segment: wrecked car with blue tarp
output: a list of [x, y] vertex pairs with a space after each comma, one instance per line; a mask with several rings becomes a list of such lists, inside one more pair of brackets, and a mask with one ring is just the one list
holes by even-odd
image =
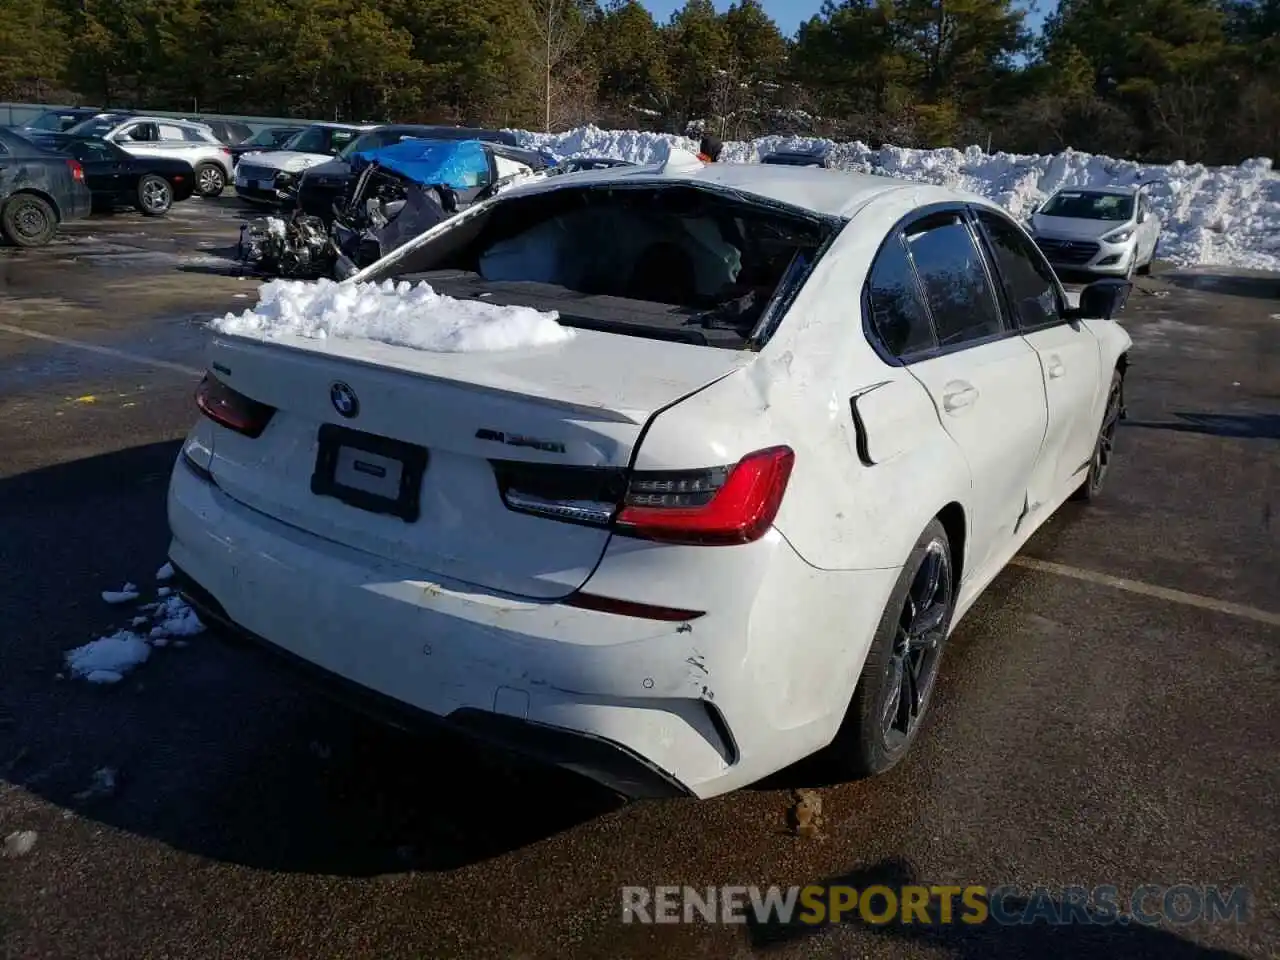
[[249, 224], [242, 230], [242, 258], [262, 272], [292, 277], [328, 275], [341, 279], [370, 264], [462, 210], [523, 179], [539, 175], [547, 168], [546, 159], [536, 152], [477, 140], [438, 140], [406, 138], [394, 144], [353, 154], [350, 160], [353, 177], [346, 195], [334, 204], [332, 221], [297, 211], [288, 219], [269, 217]]

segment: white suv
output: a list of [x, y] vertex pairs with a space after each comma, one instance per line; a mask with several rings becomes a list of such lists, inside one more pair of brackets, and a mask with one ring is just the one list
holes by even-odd
[[111, 113], [101, 113], [65, 131], [70, 135], [100, 138], [114, 143], [134, 156], [163, 157], [186, 160], [195, 170], [196, 191], [203, 197], [218, 197], [229, 181], [234, 164], [230, 149], [221, 143], [206, 124], [169, 118]]

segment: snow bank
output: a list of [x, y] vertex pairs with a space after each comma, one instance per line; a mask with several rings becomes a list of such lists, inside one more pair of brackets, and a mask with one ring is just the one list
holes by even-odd
[[[780, 149], [801, 150], [830, 147], [832, 163], [838, 168], [954, 187], [985, 196], [1022, 219], [1051, 192], [1061, 188], [1135, 184], [1158, 179], [1148, 190], [1154, 208], [1163, 223], [1159, 257], [1184, 266], [1209, 265], [1280, 270], [1280, 176], [1269, 159], [1253, 159], [1233, 167], [1208, 167], [1198, 164], [1147, 165], [1069, 150], [1058, 155], [985, 154], [980, 148], [923, 150], [892, 147], [874, 150], [859, 142], [839, 144], [815, 138], [770, 136], [751, 141], [725, 143], [722, 162], [758, 162], [761, 156]], [[523, 146], [546, 150], [561, 159], [577, 156], [608, 156], [640, 163], [660, 162], [671, 148], [696, 150], [696, 142], [681, 136], [586, 127], [552, 135], [515, 131]]]
[[320, 339], [330, 337], [367, 339], [434, 352], [464, 352], [495, 351], [559, 343], [572, 337], [574, 331], [559, 324], [556, 312], [545, 313], [529, 308], [460, 300], [437, 293], [428, 284], [386, 281], [381, 284], [359, 284], [322, 279], [316, 282], [274, 280], [260, 287], [258, 306], [238, 315], [230, 313], [209, 325], [219, 332], [269, 339], [291, 335]]

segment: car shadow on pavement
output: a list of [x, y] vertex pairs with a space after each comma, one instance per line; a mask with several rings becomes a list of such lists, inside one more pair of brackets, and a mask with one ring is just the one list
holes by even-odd
[[[1280, 274], [1222, 274], [1178, 271], [1162, 274], [1161, 280], [1180, 288], [1248, 298], [1280, 300]], [[1276, 309], [1280, 311], [1279, 301]]]
[[[198, 856], [275, 871], [347, 876], [456, 869], [533, 843], [623, 806], [613, 794], [566, 771], [531, 766], [448, 735], [414, 736], [369, 721], [301, 686], [258, 650], [223, 644], [211, 630], [191, 638], [187, 646], [159, 648], [117, 684], [93, 685], [65, 674], [65, 651], [130, 625], [139, 604], [156, 597], [168, 539], [164, 505], [168, 477], [181, 444], [171, 441], [135, 447], [0, 479], [0, 606], [15, 613], [7, 627], [0, 680], [0, 780], [86, 818]], [[130, 581], [139, 585], [138, 603], [109, 606], [98, 594]]]
[[1142, 421], [1127, 419], [1121, 422], [1124, 427], [1195, 433], [1231, 438], [1280, 440], [1280, 414], [1224, 414], [1175, 412], [1176, 421]]
[[[745, 933], [755, 955], [838, 934], [839, 927], [853, 926], [898, 943], [913, 956], [922, 950], [958, 960], [1074, 960], [1084, 957], [1132, 958], [1146, 960], [1245, 960], [1242, 954], [1198, 945], [1171, 931], [1143, 925], [1099, 922], [1052, 924], [1043, 919], [1032, 922], [1015, 922], [1020, 918], [1064, 916], [1062, 900], [1013, 896], [1001, 897], [1000, 917], [1016, 921], [1000, 924], [989, 918], [985, 923], [940, 922], [939, 900], [929, 903], [930, 923], [866, 922], [856, 909], [836, 925], [805, 923], [793, 918], [790, 923], [759, 921], [749, 916]], [[898, 890], [907, 885], [931, 885], [917, 878], [913, 865], [901, 859], [890, 859], [819, 882], [822, 887], [848, 886], [861, 893], [876, 885]], [[954, 901], [953, 921], [967, 914], [958, 895]], [[884, 911], [885, 900], [875, 901], [877, 911]]]

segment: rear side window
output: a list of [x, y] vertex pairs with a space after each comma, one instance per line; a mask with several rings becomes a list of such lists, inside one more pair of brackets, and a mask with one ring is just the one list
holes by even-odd
[[927, 311], [921, 299], [913, 268], [899, 237], [895, 234], [878, 255], [870, 273], [869, 290], [872, 323], [879, 338], [888, 351], [899, 358], [934, 348], [937, 344]]
[[989, 241], [1007, 300], [1017, 322], [1021, 329], [1034, 329], [1057, 323], [1061, 318], [1061, 309], [1058, 299], [1056, 280], [1051, 268], [1031, 243], [1018, 228], [1003, 218], [991, 213], [980, 212], [978, 216]]
[[184, 138], [184, 128], [176, 125], [164, 124], [160, 124], [158, 128], [161, 140], [168, 141], [182, 141]]
[[1002, 330], [1000, 316], [984, 263], [969, 229], [958, 214], [945, 214], [914, 225], [906, 232], [907, 242], [930, 308], [939, 347], [947, 348], [999, 334]]

